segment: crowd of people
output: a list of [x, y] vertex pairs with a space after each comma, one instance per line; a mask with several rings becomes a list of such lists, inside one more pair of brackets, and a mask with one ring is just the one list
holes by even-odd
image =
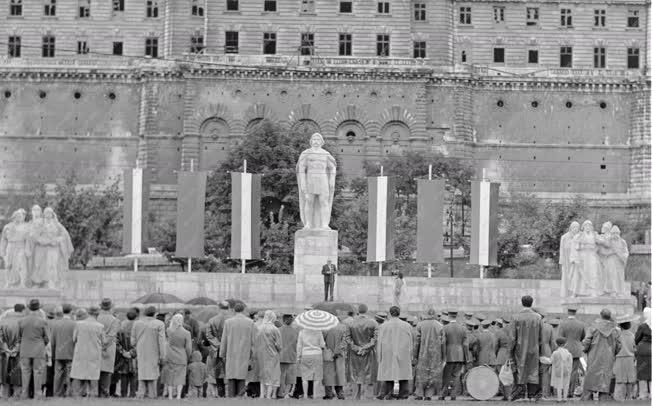
[[575, 317], [577, 309], [570, 306], [566, 319], [554, 318], [533, 307], [533, 298], [524, 295], [521, 312], [494, 318], [468, 312], [428, 310], [418, 318], [401, 314], [399, 306], [392, 306], [387, 313], [370, 314], [364, 303], [355, 311], [337, 312], [339, 324], [324, 331], [300, 328], [293, 315], [266, 310], [248, 314], [243, 303], [220, 302], [219, 311], [205, 324], [195, 319], [189, 309], [165, 315], [153, 307], [129, 309], [124, 315], [114, 311], [111, 299], [103, 299], [98, 307], [74, 309], [67, 304], [45, 313], [35, 298], [26, 307], [19, 303], [0, 317], [0, 380], [3, 397], [177, 397], [211, 397], [312, 398], [319, 392], [326, 398], [382, 399], [453, 400], [468, 393], [471, 383], [463, 377], [475, 368], [488, 368], [500, 378], [498, 392], [505, 400], [546, 399], [564, 400], [578, 396], [582, 399], [649, 399], [652, 309], [646, 307], [643, 317], [626, 316], [614, 317], [606, 308], [595, 322], [588, 326]]

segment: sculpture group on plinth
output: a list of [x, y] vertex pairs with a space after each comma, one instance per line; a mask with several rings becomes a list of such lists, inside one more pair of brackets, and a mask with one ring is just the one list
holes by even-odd
[[68, 270], [68, 261], [74, 249], [69, 234], [63, 225], [59, 222], [53, 209], [48, 207], [43, 211], [40, 206], [36, 205], [32, 208], [30, 221], [26, 222], [26, 210], [18, 209], [12, 214], [11, 222], [3, 228], [0, 240], [0, 255], [4, 261], [6, 288], [32, 287], [39, 288], [59, 288], [64, 273]]
[[592, 222], [587, 220], [580, 226], [578, 222], [572, 222], [567, 233], [563, 235], [560, 241], [559, 261], [562, 273], [561, 293], [563, 297], [583, 297], [626, 296], [625, 287], [625, 268], [629, 254], [626, 241], [620, 237], [620, 229], [609, 221], [602, 225], [601, 235], [594, 231]]

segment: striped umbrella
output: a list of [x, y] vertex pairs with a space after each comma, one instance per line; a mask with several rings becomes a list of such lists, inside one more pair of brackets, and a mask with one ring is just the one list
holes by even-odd
[[296, 324], [305, 329], [321, 331], [328, 330], [338, 325], [339, 323], [337, 317], [327, 312], [320, 310], [309, 310], [299, 315], [296, 319]]

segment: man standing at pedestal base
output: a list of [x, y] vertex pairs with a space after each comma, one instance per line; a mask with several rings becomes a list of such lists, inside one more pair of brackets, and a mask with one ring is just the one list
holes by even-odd
[[334, 294], [333, 296], [334, 289], [335, 279], [337, 272], [337, 267], [333, 264], [331, 260], [327, 260], [327, 264], [322, 267], [322, 273], [324, 276], [324, 301], [329, 301], [329, 291], [330, 293], [330, 301], [333, 301]]

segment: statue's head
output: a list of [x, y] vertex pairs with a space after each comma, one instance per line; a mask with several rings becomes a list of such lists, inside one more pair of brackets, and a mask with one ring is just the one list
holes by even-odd
[[621, 232], [618, 226], [614, 225], [610, 230], [611, 234], [613, 234], [619, 236]]
[[591, 221], [587, 220], [583, 222], [582, 227], [582, 231], [586, 232], [590, 232], [593, 231], [593, 226]]
[[31, 214], [33, 219], [37, 219], [42, 217], [42, 210], [40, 206], [38, 205], [34, 205], [31, 210]]
[[576, 233], [580, 231], [580, 226], [579, 222], [575, 221], [574, 221], [570, 224], [569, 231], [573, 232], [571, 233]]
[[48, 220], [51, 220], [55, 218], [55, 215], [53, 209], [49, 207], [47, 207], [43, 212], [43, 217]]
[[610, 232], [610, 231], [613, 226], [614, 225], [610, 222], [608, 221], [604, 223], [603, 224], [601, 229], [601, 233], [606, 233]]
[[315, 148], [319, 148], [323, 146], [324, 144], [324, 140], [321, 134], [319, 133], [315, 133], [311, 136], [310, 141], [310, 143], [311, 147]]
[[18, 223], [23, 223], [25, 219], [26, 215], [26, 211], [23, 209], [21, 208], [15, 211], [14, 211], [11, 217], [12, 221], [14, 221]]

